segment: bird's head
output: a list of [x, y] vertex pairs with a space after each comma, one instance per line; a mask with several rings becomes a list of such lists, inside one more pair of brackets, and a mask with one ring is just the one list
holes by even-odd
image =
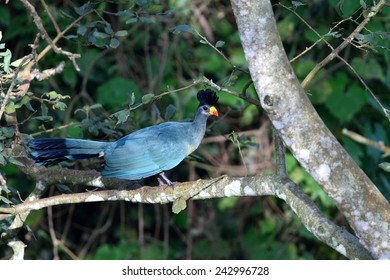
[[197, 97], [200, 103], [198, 108], [200, 108], [202, 114], [209, 116], [211, 115], [218, 116], [218, 112], [215, 106], [213, 105], [217, 105], [218, 99], [217, 93], [209, 89], [205, 89], [207, 90], [202, 90], [198, 92]]

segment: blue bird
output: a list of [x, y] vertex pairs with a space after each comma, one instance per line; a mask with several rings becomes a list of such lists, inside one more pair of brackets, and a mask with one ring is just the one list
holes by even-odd
[[[207, 120], [210, 115], [218, 116], [218, 112], [215, 106], [218, 100], [216, 93], [210, 89], [198, 91], [197, 97], [199, 101], [199, 105], [193, 122], [166, 122], [141, 129], [121, 138], [114, 142], [103, 142], [86, 140], [63, 138], [45, 138], [30, 140], [27, 144], [31, 151], [31, 155], [36, 164], [40, 166], [49, 166], [67, 160], [73, 160], [100, 157], [104, 157], [105, 162], [102, 176], [106, 178], [114, 178], [132, 180], [136, 180], [146, 178], [158, 174], [164, 179], [167, 184], [172, 185], [172, 182], [164, 175], [164, 171], [174, 168], [198, 147], [205, 134]], [[162, 180], [158, 178], [159, 183], [163, 184]]]

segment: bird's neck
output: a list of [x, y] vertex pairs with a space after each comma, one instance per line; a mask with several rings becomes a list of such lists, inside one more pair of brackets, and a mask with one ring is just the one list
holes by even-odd
[[206, 130], [207, 118], [208, 117], [203, 114], [202, 114], [200, 110], [198, 110], [192, 123], [192, 130], [194, 133], [195, 137], [193, 138], [193, 142], [192, 144], [197, 147], [200, 143], [204, 136]]

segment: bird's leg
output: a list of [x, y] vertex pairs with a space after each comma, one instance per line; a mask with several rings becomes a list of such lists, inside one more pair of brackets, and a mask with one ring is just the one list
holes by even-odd
[[[162, 172], [158, 175], [162, 178], [157, 177], [159, 178], [157, 178], [160, 186], [162, 185], [168, 184], [169, 186], [173, 187], [174, 184], [168, 179], [164, 172]], [[163, 179], [165, 182], [165, 184], [164, 184]]]
[[157, 178], [159, 185], [160, 186], [166, 185], [165, 184], [161, 178], [159, 177], [157, 177]]

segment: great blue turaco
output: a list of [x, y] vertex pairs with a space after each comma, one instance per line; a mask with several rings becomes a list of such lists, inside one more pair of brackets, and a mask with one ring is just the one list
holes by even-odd
[[[49, 166], [67, 160], [73, 160], [97, 157], [104, 157], [104, 168], [101, 175], [106, 178], [115, 178], [131, 180], [136, 180], [146, 178], [158, 174], [168, 185], [173, 185], [171, 181], [165, 176], [164, 171], [174, 168], [198, 147], [205, 134], [207, 118], [211, 115], [218, 116], [218, 112], [215, 106], [219, 98], [214, 91], [207, 89], [198, 92], [197, 97], [199, 104], [194, 120], [191, 122], [165, 122], [138, 130], [123, 137], [114, 142], [103, 142], [87, 140], [64, 138], [43, 138], [31, 140], [26, 144], [30, 149], [31, 155], [36, 164], [42, 166]], [[165, 183], [158, 177], [159, 184]]]

